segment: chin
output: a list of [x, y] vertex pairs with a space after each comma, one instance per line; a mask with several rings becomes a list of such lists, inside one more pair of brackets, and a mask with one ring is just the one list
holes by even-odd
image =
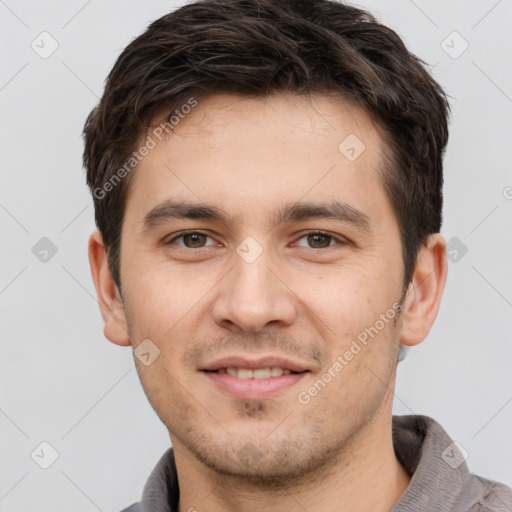
[[298, 440], [286, 439], [281, 439], [279, 443], [270, 443], [264, 439], [257, 441], [238, 439], [235, 442], [232, 438], [225, 446], [209, 442], [204, 445], [188, 447], [195, 457], [208, 468], [218, 474], [252, 487], [273, 488], [281, 488], [296, 485], [307, 476], [309, 481], [310, 475], [316, 472], [323, 466], [328, 467], [333, 463], [333, 452], [332, 447], [306, 446], [312, 442], [304, 443]]

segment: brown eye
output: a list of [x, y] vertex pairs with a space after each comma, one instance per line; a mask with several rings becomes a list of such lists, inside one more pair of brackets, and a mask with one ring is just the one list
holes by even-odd
[[294, 245], [302, 248], [318, 250], [334, 248], [341, 248], [350, 244], [343, 236], [330, 234], [329, 232], [315, 231], [304, 234], [298, 238]]
[[320, 233], [315, 233], [307, 235], [307, 240], [311, 247], [316, 249], [321, 248], [325, 248], [330, 246], [332, 240], [332, 236], [326, 234]]
[[206, 241], [207, 236], [200, 233], [190, 233], [188, 234], [182, 235], [183, 240], [185, 245], [186, 246], [190, 248], [196, 248], [203, 247]]
[[200, 248], [207, 247], [207, 240], [212, 238], [207, 235], [203, 233], [199, 232], [190, 232], [186, 233], [182, 233], [169, 240], [165, 245], [174, 244], [180, 247], [185, 248], [196, 249]]

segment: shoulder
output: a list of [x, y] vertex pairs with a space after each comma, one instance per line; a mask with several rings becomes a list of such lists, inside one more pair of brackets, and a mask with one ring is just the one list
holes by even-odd
[[473, 475], [474, 478], [479, 480], [485, 486], [485, 490], [477, 501], [473, 505], [468, 512], [510, 512], [512, 509], [512, 489], [503, 483], [489, 480]]
[[135, 503], [130, 506], [122, 510], [121, 512], [140, 512], [140, 505], [139, 503]]

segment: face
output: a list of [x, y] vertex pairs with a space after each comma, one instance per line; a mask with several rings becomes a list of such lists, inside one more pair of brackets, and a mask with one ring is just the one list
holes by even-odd
[[146, 366], [136, 359], [140, 379], [151, 404], [168, 429], [175, 448], [185, 451], [217, 472], [265, 483], [292, 479], [327, 462], [349, 445], [349, 440], [391, 408], [389, 397], [393, 386], [401, 324], [398, 304], [402, 296], [403, 263], [398, 224], [379, 178], [384, 143], [365, 111], [334, 97], [316, 95], [309, 100], [292, 95], [277, 95], [264, 99], [246, 99], [231, 95], [216, 95], [200, 101], [139, 164], [130, 187], [122, 233], [121, 256], [121, 285], [130, 339], [135, 350], [144, 340], [147, 363], [159, 349], [159, 356]]

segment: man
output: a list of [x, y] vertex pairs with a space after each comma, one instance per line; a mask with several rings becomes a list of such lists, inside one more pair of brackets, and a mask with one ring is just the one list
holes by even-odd
[[441, 234], [442, 160], [448, 137], [446, 95], [394, 32], [363, 11], [341, 3], [323, 0], [203, 0], [183, 7], [155, 22], [123, 51], [109, 76], [103, 97], [86, 122], [84, 161], [95, 204], [97, 231], [90, 237], [89, 256], [107, 338], [116, 345], [132, 345], [138, 372], [149, 401], [168, 430], [173, 448], [164, 454], [146, 484], [141, 502], [127, 511], [413, 511], [512, 511], [512, 489], [469, 473], [463, 454], [438, 423], [425, 416], [392, 417], [392, 399], [400, 349], [420, 343], [427, 335], [437, 314], [447, 274], [445, 242]]

